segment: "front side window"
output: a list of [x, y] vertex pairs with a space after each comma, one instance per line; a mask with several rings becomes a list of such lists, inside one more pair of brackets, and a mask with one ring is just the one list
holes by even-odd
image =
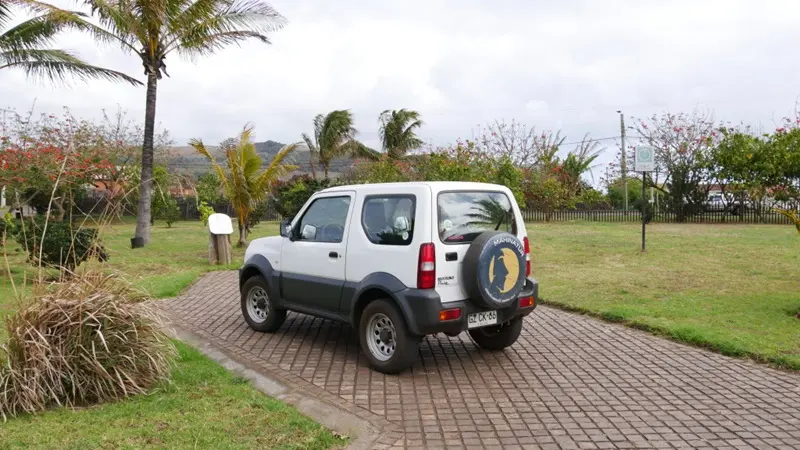
[[311, 204], [302, 217], [296, 230], [296, 236], [297, 240], [320, 242], [338, 243], [342, 241], [351, 199], [348, 195], [340, 197], [326, 197], [317, 199]]
[[498, 230], [510, 232], [516, 235], [516, 226], [511, 202], [506, 194], [501, 192], [449, 192], [441, 193], [438, 197], [438, 230], [442, 242], [455, 244], [472, 242], [478, 235], [485, 231]]
[[381, 245], [409, 245], [413, 238], [415, 215], [415, 196], [373, 196], [365, 199], [362, 215], [362, 224], [364, 231], [371, 242]]

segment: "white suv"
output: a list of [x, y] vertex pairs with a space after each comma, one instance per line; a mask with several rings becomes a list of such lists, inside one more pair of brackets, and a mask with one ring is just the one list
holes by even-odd
[[242, 313], [250, 328], [271, 333], [281, 326], [289, 310], [349, 323], [357, 329], [363, 353], [373, 368], [383, 373], [397, 373], [409, 367], [418, 353], [418, 344], [424, 335], [442, 332], [454, 337], [465, 330], [480, 347], [498, 351], [513, 344], [520, 335], [524, 317], [535, 308], [539, 285], [530, 275], [529, 243], [521, 213], [510, 189], [500, 185], [460, 182], [410, 182], [330, 187], [313, 195], [292, 220], [281, 223], [280, 235], [253, 240], [247, 249], [239, 275]]

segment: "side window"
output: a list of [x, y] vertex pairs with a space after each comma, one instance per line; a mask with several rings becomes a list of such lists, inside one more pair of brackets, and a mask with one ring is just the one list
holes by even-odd
[[344, 229], [351, 200], [349, 196], [341, 197], [325, 197], [315, 200], [306, 211], [300, 220], [298, 227], [295, 231], [297, 240], [319, 242], [337, 243], [342, 241], [344, 233]]
[[386, 196], [370, 196], [365, 199], [362, 214], [362, 228], [371, 242], [381, 245], [409, 245], [413, 238], [415, 215], [415, 197], [410, 195], [394, 196], [388, 195]]

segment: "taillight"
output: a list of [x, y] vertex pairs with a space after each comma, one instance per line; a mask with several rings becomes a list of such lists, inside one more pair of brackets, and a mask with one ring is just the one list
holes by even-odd
[[424, 243], [420, 246], [418, 267], [417, 286], [418, 289], [431, 289], [435, 288], [436, 274], [435, 267], [435, 248], [433, 243]]
[[528, 237], [526, 236], [523, 240], [525, 254], [526, 256], [526, 276], [530, 276], [531, 272], [530, 246]]

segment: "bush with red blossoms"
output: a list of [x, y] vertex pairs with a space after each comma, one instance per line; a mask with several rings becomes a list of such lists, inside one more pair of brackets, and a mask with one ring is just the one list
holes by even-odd
[[61, 120], [52, 115], [43, 115], [37, 120], [26, 119], [18, 115], [6, 116], [0, 124], [0, 185], [6, 186], [6, 194], [12, 205], [32, 205], [41, 213], [50, 209], [52, 217], [58, 220], [63, 219], [72, 201], [97, 179], [116, 171], [109, 148], [98, 136], [94, 125], [85, 121], [78, 121], [66, 114]]

